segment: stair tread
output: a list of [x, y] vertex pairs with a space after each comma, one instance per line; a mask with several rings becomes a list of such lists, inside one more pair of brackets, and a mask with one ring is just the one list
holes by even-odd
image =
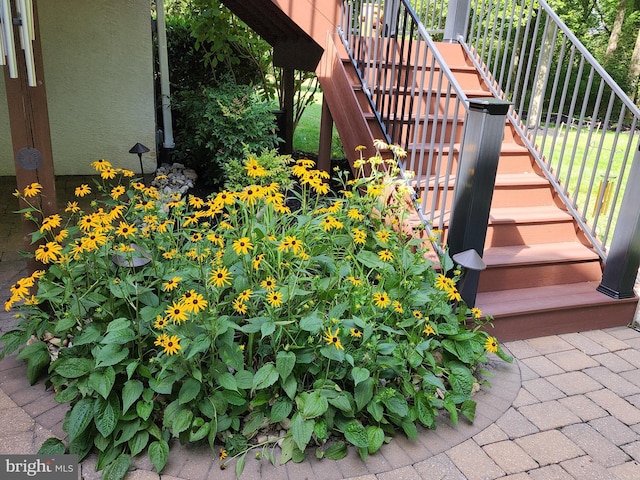
[[486, 264], [491, 266], [508, 265], [519, 265], [549, 263], [556, 263], [576, 261], [594, 261], [599, 260], [599, 256], [590, 248], [577, 241], [571, 242], [548, 243], [542, 244], [520, 245], [490, 247], [486, 248], [483, 257]]
[[499, 291], [479, 292], [476, 298], [476, 306], [482, 310], [486, 315], [499, 316], [518, 314], [525, 315], [537, 311], [550, 311], [562, 309], [569, 309], [575, 306], [598, 305], [620, 302], [596, 290], [600, 282], [580, 282], [576, 283]]
[[523, 173], [508, 173], [504, 174], [498, 173], [496, 176], [496, 186], [523, 185], [550, 185], [547, 179], [533, 172], [525, 172]]
[[510, 207], [495, 207], [491, 208], [489, 220], [491, 224], [504, 223], [518, 223], [547, 222], [572, 221], [573, 217], [568, 212], [552, 205], [546, 206]]

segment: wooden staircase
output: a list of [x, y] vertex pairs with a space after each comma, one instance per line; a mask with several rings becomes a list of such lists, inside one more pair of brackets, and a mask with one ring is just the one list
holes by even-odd
[[[595, 290], [603, 276], [601, 260], [538, 166], [516, 130], [506, 122], [483, 257], [488, 268], [481, 273], [476, 304], [486, 314], [494, 317], [490, 332], [504, 341], [629, 324], [633, 318], [638, 299], [615, 300]], [[358, 144], [371, 145], [374, 138], [384, 138], [355, 71], [339, 41], [335, 39], [328, 45], [319, 73], [322, 89], [348, 155]], [[458, 44], [442, 43], [438, 47], [468, 97], [491, 96], [488, 87]], [[440, 206], [440, 214], [447, 219], [451, 206], [453, 182], [447, 184], [425, 181], [414, 186], [421, 196], [428, 190], [441, 196], [444, 189], [450, 189], [446, 203]], [[430, 145], [415, 145], [411, 147], [429, 152]], [[435, 108], [442, 108], [443, 102], [431, 101]], [[429, 119], [429, 112], [421, 112], [425, 119]], [[457, 143], [463, 130], [458, 128]], [[428, 179], [431, 172], [422, 172]], [[407, 128], [399, 121], [400, 129]]]

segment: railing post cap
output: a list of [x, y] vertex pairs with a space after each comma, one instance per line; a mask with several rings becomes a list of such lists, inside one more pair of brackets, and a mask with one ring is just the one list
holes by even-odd
[[478, 98], [469, 98], [469, 110], [477, 111], [491, 115], [506, 115], [511, 104], [512, 103], [495, 97], [482, 97]]

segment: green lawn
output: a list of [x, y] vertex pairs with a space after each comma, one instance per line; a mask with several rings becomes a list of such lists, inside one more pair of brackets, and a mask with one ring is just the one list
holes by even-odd
[[[310, 154], [317, 155], [319, 144], [320, 121], [322, 106], [322, 93], [316, 93], [313, 104], [307, 106], [294, 133], [294, 150]], [[345, 158], [345, 154], [335, 126], [334, 126], [332, 139], [332, 145], [331, 158], [336, 159], [340, 159]]]
[[[574, 129], [561, 129], [556, 138], [555, 147], [551, 153], [551, 144], [553, 137], [547, 139], [544, 148], [544, 154], [553, 173], [566, 188], [570, 198], [575, 201], [578, 210], [590, 226], [598, 216], [596, 233], [602, 240], [609, 217], [617, 217], [632, 158], [627, 159], [626, 168], [623, 172], [628, 141], [634, 141], [628, 155], [633, 156], [637, 139], [630, 139], [630, 133], [620, 133], [615, 144], [616, 138], [615, 132], [594, 130], [590, 137], [588, 129], [583, 129], [580, 134]], [[599, 212], [597, 206], [600, 188], [605, 188], [604, 200]], [[616, 190], [619, 184], [618, 202], [614, 203]], [[610, 240], [613, 232], [609, 231], [606, 243]], [[597, 151], [601, 146], [601, 155], [597, 159]], [[573, 155], [574, 162], [569, 162]], [[540, 136], [537, 141], [541, 142]]]

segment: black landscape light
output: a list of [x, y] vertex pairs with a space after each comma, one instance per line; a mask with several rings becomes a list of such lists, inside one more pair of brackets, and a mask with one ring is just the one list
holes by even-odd
[[458, 283], [458, 290], [461, 295], [463, 300], [471, 307], [475, 306], [475, 299], [480, 271], [485, 270], [487, 266], [480, 255], [473, 249], [469, 249], [452, 255], [452, 260], [464, 268], [462, 275]]
[[140, 143], [136, 143], [129, 151], [129, 153], [136, 154], [137, 154], [139, 159], [141, 171], [141, 174], [144, 180], [144, 173], [142, 159], [142, 154], [145, 153], [149, 152], [150, 150], [149, 148]]

